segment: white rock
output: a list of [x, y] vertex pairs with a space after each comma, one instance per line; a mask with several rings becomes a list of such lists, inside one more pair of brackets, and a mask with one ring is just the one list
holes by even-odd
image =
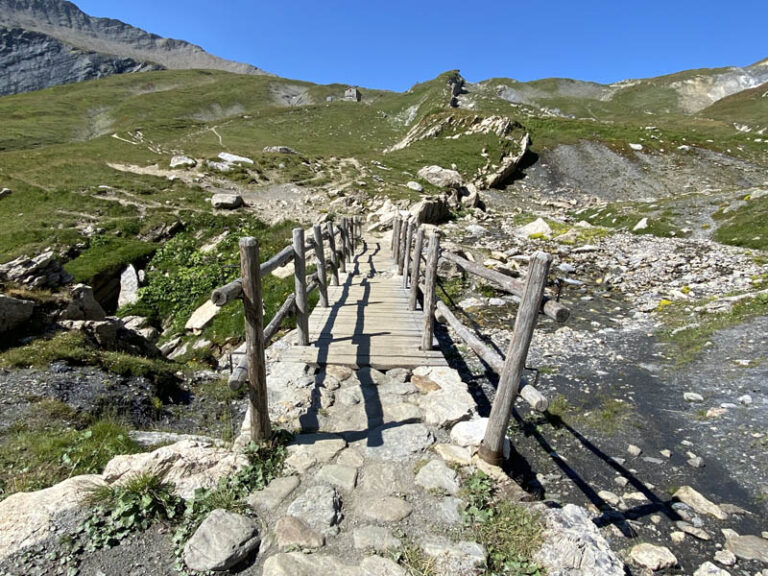
[[654, 545], [649, 543], [643, 543], [633, 547], [630, 552], [630, 559], [640, 566], [654, 571], [672, 567], [677, 565], [677, 559], [667, 547]]
[[732, 576], [729, 572], [725, 570], [720, 568], [711, 562], [708, 561], [703, 564], [695, 571], [693, 576]]
[[250, 518], [221, 509], [217, 509], [212, 511], [185, 545], [183, 553], [184, 563], [191, 569], [197, 571], [220, 571], [227, 570], [241, 563], [260, 543], [259, 524]]
[[629, 143], [629, 147], [633, 150], [635, 151], [639, 151], [643, 150], [643, 146], [641, 144], [635, 143]]
[[644, 230], [648, 228], [648, 219], [647, 217], [643, 217], [633, 228], [632, 230], [635, 231]]
[[254, 164], [253, 160], [246, 157], [236, 155], [229, 153], [223, 152], [218, 154], [219, 159], [227, 163], [234, 164], [234, 163], [249, 164]]
[[217, 193], [212, 196], [211, 201], [213, 208], [220, 209], [236, 209], [243, 206], [243, 198], [239, 194], [227, 193]]
[[178, 156], [173, 156], [170, 162], [170, 168], [178, 168], [195, 167], [197, 164], [196, 160], [184, 155], [176, 155]]
[[199, 334], [206, 325], [218, 314], [221, 309], [209, 300], [206, 300], [189, 318], [185, 325], [185, 329], [191, 331], [196, 334]]
[[685, 392], [684, 395], [684, 400], [687, 402], [692, 402], [690, 403], [699, 402], [703, 402], [704, 399], [703, 396], [697, 393], [689, 392]]
[[127, 305], [136, 303], [138, 300], [139, 280], [137, 271], [133, 265], [129, 265], [121, 274], [120, 279], [120, 291], [118, 301], [118, 307], [122, 307]]
[[422, 192], [424, 189], [422, 185], [417, 182], [413, 181], [408, 181], [407, 185], [408, 188], [417, 192]]
[[422, 167], [418, 172], [418, 177], [423, 179], [435, 186], [440, 187], [447, 187], [458, 188], [463, 184], [463, 180], [461, 176], [457, 171], [446, 169], [436, 165]]
[[552, 230], [550, 226], [541, 218], [538, 219], [518, 229], [517, 235], [521, 237], [527, 238], [534, 235], [539, 235], [547, 237], [551, 236]]
[[449, 468], [444, 462], [437, 460], [432, 460], [421, 468], [415, 478], [415, 483], [427, 490], [435, 490], [444, 492], [450, 495], [455, 495], [459, 489], [458, 477], [455, 471]]
[[678, 500], [686, 504], [699, 514], [708, 514], [720, 520], [726, 520], [729, 516], [718, 506], [689, 486], [683, 486], [674, 493], [673, 498]]

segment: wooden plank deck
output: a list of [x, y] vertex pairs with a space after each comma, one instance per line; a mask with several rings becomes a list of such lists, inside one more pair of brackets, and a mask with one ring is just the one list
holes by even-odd
[[447, 362], [435, 343], [434, 349], [427, 351], [420, 350], [423, 327], [423, 314], [421, 310], [410, 312], [407, 307], [408, 293], [402, 286], [402, 277], [395, 275], [395, 266], [391, 259], [388, 242], [369, 237], [362, 243], [352, 264], [347, 265], [349, 272], [338, 287], [328, 286], [329, 308], [316, 307], [309, 319], [310, 346], [294, 346], [282, 352], [280, 360], [303, 362], [314, 365], [341, 365], [353, 367], [369, 366], [382, 370], [399, 367], [412, 368], [420, 366], [446, 366]]

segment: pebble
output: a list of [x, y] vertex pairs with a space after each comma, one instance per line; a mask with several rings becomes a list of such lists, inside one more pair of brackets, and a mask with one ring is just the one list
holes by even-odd
[[737, 559], [734, 553], [729, 550], [718, 550], [714, 556], [715, 561], [725, 566], [731, 566], [736, 564]]
[[667, 547], [654, 545], [647, 543], [643, 543], [635, 546], [630, 550], [630, 559], [640, 566], [654, 571], [672, 567], [677, 565], [677, 559], [671, 551]]
[[627, 452], [632, 456], [637, 457], [642, 453], [642, 449], [635, 445], [631, 444], [627, 446]]
[[697, 403], [705, 401], [701, 394], [690, 392], [684, 392], [684, 399], [686, 402]]

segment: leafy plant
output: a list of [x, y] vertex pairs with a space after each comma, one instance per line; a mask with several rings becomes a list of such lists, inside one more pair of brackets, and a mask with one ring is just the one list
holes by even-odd
[[462, 489], [462, 495], [468, 503], [463, 513], [466, 536], [482, 544], [488, 552], [488, 572], [491, 576], [504, 575], [529, 576], [541, 576], [543, 572], [540, 566], [531, 560], [532, 555], [540, 546], [542, 526], [538, 518], [523, 507], [509, 501], [495, 498], [493, 481], [481, 471], [477, 471], [465, 480]]
[[130, 479], [123, 485], [96, 489], [91, 496], [91, 503], [95, 505], [90, 516], [79, 528], [78, 532], [85, 536], [84, 551], [92, 551], [102, 548], [114, 546], [133, 532], [146, 530], [155, 521], [172, 521], [183, 511], [183, 501], [173, 493], [172, 486], [161, 481], [156, 475], [139, 475]]

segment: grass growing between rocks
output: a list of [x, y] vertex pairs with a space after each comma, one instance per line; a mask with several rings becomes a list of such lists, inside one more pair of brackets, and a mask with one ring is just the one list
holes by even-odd
[[747, 198], [746, 204], [728, 212], [721, 210], [714, 213], [713, 218], [720, 223], [714, 234], [715, 240], [724, 244], [762, 250], [768, 250], [768, 194], [756, 199]]
[[488, 555], [488, 565], [487, 574], [494, 576], [499, 575], [540, 576], [544, 574], [543, 569], [532, 560], [533, 555], [540, 549], [542, 526], [540, 519], [523, 507], [507, 500], [496, 498], [493, 480], [482, 472], [478, 470], [464, 481], [461, 495], [468, 502], [464, 512], [465, 538], [478, 542], [486, 548]]
[[41, 401], [31, 416], [7, 430], [0, 441], [0, 500], [16, 492], [37, 490], [48, 487], [75, 475], [100, 473], [108, 461], [116, 455], [139, 452], [141, 448], [128, 435], [128, 430], [122, 422], [112, 417], [103, 418], [86, 424], [66, 405], [53, 400]]
[[759, 294], [753, 297], [749, 297], [735, 303], [729, 311], [717, 313], [709, 313], [702, 311], [696, 311], [690, 303], [676, 302], [670, 304], [662, 309], [659, 314], [666, 327], [661, 333], [661, 338], [673, 346], [673, 353], [668, 355], [678, 367], [689, 363], [696, 359], [700, 353], [710, 345], [710, 338], [718, 332], [741, 324], [759, 316], [768, 315], [768, 294]]
[[90, 284], [97, 278], [106, 275], [117, 275], [129, 264], [146, 257], [157, 249], [157, 245], [128, 238], [123, 238], [103, 236], [96, 236], [91, 239], [89, 248], [79, 256], [65, 265], [64, 269], [73, 276], [75, 281]]

